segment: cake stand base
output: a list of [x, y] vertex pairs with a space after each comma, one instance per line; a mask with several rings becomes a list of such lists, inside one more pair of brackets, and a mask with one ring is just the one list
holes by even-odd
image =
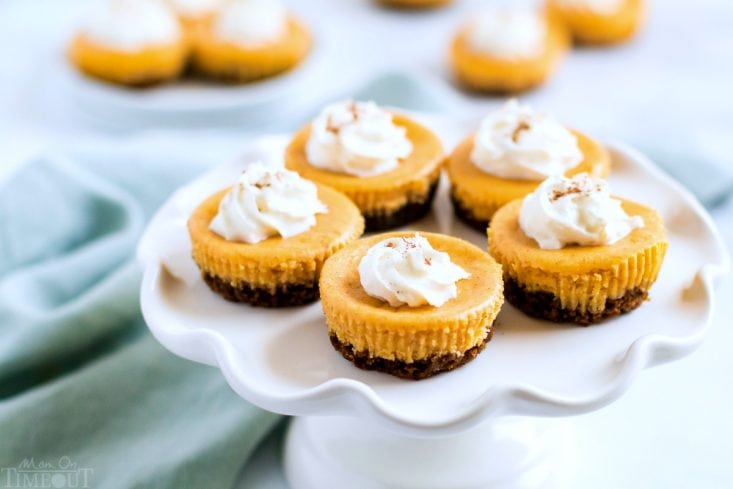
[[360, 418], [324, 417], [294, 417], [288, 432], [285, 450], [285, 473], [292, 489], [397, 489], [525, 489], [566, 487], [575, 460], [573, 432], [566, 421], [528, 418], [503, 418], [490, 420], [474, 428], [452, 436], [437, 438], [416, 438], [393, 433]]

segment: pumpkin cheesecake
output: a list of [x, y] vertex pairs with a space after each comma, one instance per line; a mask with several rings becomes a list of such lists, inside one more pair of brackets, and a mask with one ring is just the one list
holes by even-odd
[[95, 3], [90, 14], [71, 42], [68, 53], [70, 59], [79, 70], [88, 76], [117, 84], [134, 87], [149, 86], [177, 78], [185, 67], [187, 55], [187, 46], [178, 20], [174, 13], [158, 0], [102, 0]]
[[441, 141], [433, 132], [408, 117], [386, 111], [372, 102], [343, 101], [326, 106], [314, 121], [295, 134], [286, 151], [285, 166], [311, 180], [333, 187], [348, 196], [357, 206], [365, 217], [367, 231], [383, 230], [398, 227], [419, 219], [429, 212], [439, 179], [444, 157]]
[[635, 35], [643, 22], [644, 16], [644, 0], [547, 0], [547, 9], [550, 14], [559, 18], [564, 22], [577, 43], [592, 45], [610, 45], [624, 42]]
[[469, 89], [484, 92], [513, 93], [524, 91], [542, 84], [554, 71], [568, 50], [569, 41], [566, 29], [554, 16], [549, 16], [539, 10], [520, 7], [504, 7], [480, 12], [461, 28], [452, 41], [450, 55], [452, 67], [458, 82]]
[[294, 17], [276, 0], [229, 0], [218, 12], [211, 22], [198, 35], [193, 47], [192, 62], [194, 70], [207, 77], [229, 82], [247, 82], [273, 76], [291, 69], [301, 62], [309, 52], [311, 45], [311, 37], [306, 27]]
[[385, 372], [402, 378], [421, 379], [456, 368], [475, 358], [491, 338], [493, 323], [503, 302], [501, 267], [484, 251], [460, 239], [438, 234], [406, 232], [395, 232], [372, 236], [356, 241], [333, 255], [324, 266], [320, 281], [322, 303], [332, 344], [344, 357], [360, 368]]
[[473, 228], [485, 233], [489, 221], [499, 208], [510, 201], [523, 197], [533, 191], [547, 176], [558, 175], [570, 176], [584, 172], [604, 178], [609, 174], [611, 162], [609, 154], [602, 145], [580, 132], [566, 128], [549, 115], [535, 111], [528, 106], [519, 104], [516, 100], [511, 100], [500, 108], [490, 113], [483, 119], [477, 131], [458, 145], [447, 160], [446, 169], [451, 182], [451, 197], [456, 215]]
[[509, 203], [495, 214], [488, 231], [490, 253], [503, 266], [506, 298], [512, 304], [530, 316], [561, 322], [570, 322], [586, 325], [633, 310], [647, 300], [650, 288], [656, 280], [667, 249], [666, 231], [661, 216], [651, 208], [631, 201], [611, 198], [608, 182], [582, 174], [571, 178], [557, 176], [549, 178], [527, 197]]
[[219, 191], [203, 201], [193, 213], [188, 222], [193, 258], [202, 272], [202, 277], [211, 289], [231, 301], [250, 303], [255, 306], [274, 307], [299, 305], [318, 299], [318, 279], [325, 260], [337, 250], [360, 236], [364, 227], [363, 220], [358, 210], [349, 199], [333, 189], [304, 180], [293, 172], [268, 168], [260, 163], [251, 164], [233, 187]]

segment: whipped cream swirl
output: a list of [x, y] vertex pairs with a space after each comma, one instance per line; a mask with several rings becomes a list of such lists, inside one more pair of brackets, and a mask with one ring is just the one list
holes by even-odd
[[633, 230], [644, 226], [643, 218], [639, 216], [630, 216], [623, 210], [620, 200], [611, 197], [609, 185], [606, 181], [583, 173], [571, 178], [556, 176], [548, 178], [535, 191], [524, 198], [520, 211], [519, 220], [520, 227], [527, 236], [535, 240], [542, 249], [558, 249], [570, 245], [592, 246], [613, 244], [628, 235]]
[[390, 113], [380, 108], [373, 102], [346, 101], [327, 105], [311, 124], [311, 133], [306, 146], [306, 155], [310, 165], [332, 171], [363, 177], [373, 176], [393, 170], [398, 166], [398, 161], [410, 155], [412, 151], [412, 144], [406, 135], [406, 129], [395, 124]]
[[394, 307], [405, 305], [415, 307], [427, 304], [437, 307], [457, 296], [456, 282], [470, 276], [465, 270], [451, 262], [450, 256], [446, 253], [435, 250], [424, 237], [417, 233], [414, 237], [408, 238], [402, 237], [386, 239], [371, 247], [361, 261], [358, 269], [362, 286], [367, 294], [387, 302]]
[[585, 9], [598, 14], [605, 15], [610, 15], [614, 14], [620, 10], [626, 0], [555, 0], [563, 7], [581, 10]]
[[511, 100], [498, 109], [488, 114], [482, 121], [474, 137], [473, 146], [470, 157], [472, 163], [486, 173], [508, 179], [533, 180], [542, 180], [551, 175], [563, 174], [580, 163], [583, 157], [575, 136], [552, 117], [535, 111], [525, 105], [521, 105], [515, 100]]
[[537, 11], [525, 8], [498, 8], [482, 12], [470, 25], [467, 35], [467, 41], [469, 46], [473, 51], [504, 59], [519, 59], [537, 57], [543, 52], [547, 33], [546, 21], [541, 17]]
[[174, 13], [164, 4], [158, 0], [104, 0], [94, 2], [94, 6], [85, 19], [80, 32], [90, 41], [104, 46], [122, 51], [137, 51], [151, 46], [171, 44], [177, 42], [181, 37], [181, 31], [178, 19]]
[[279, 40], [283, 35], [287, 27], [287, 10], [278, 0], [228, 0], [221, 10], [214, 23], [213, 30], [217, 38], [248, 48], [256, 48]]
[[221, 200], [217, 214], [210, 224], [210, 230], [227, 240], [254, 244], [278, 234], [286, 239], [306, 231], [316, 224], [316, 213], [327, 213], [327, 207], [319, 201], [315, 184], [302, 178], [295, 172], [279, 169], [271, 169], [260, 163], [252, 163], [242, 175], [239, 180]]
[[222, 2], [221, 0], [166, 0], [168, 4], [172, 7], [174, 11], [183, 16], [190, 17], [194, 17], [211, 13], [217, 10]]

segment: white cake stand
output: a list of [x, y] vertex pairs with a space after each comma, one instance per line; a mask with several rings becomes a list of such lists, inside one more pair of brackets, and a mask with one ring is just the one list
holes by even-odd
[[[622, 395], [644, 368], [679, 359], [694, 350], [705, 334], [713, 307], [715, 281], [729, 270], [726, 251], [708, 215], [692, 196], [633, 149], [613, 143], [613, 174], [611, 182], [616, 194], [654, 206], [664, 218], [669, 234], [669, 251], [650, 301], [632, 313], [588, 328], [532, 320], [505, 304], [497, 322], [494, 337], [480, 357], [460, 369], [418, 382], [401, 380], [382, 373], [361, 371], [342, 358], [330, 345], [320, 304], [272, 311], [227, 302], [206, 289], [191, 258], [185, 223], [192, 209], [206, 196], [232, 182], [243, 168], [240, 162], [222, 166], [177, 191], [153, 218], [139, 246], [139, 257], [145, 268], [141, 294], [142, 311], [152, 333], [168, 350], [187, 359], [218, 367], [234, 390], [245, 399], [267, 410], [298, 417], [291, 425], [286, 444], [285, 471], [293, 489], [354, 488], [534, 488], [561, 487], [573, 461], [572, 441], [565, 432], [554, 433], [535, 421], [536, 417], [577, 415], [603, 407]], [[457, 235], [485, 249], [486, 237], [453, 220], [444, 180], [431, 215], [411, 228]], [[278, 159], [284, 139], [264, 139], [245, 159]]]

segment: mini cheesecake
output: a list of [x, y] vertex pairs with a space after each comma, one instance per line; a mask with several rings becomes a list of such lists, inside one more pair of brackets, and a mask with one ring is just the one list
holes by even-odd
[[[620, 200], [621, 209], [630, 219], [639, 219], [643, 224], [611, 244], [567, 244], [557, 249], [544, 249], [521, 228], [520, 221], [523, 199], [507, 204], [495, 214], [488, 231], [489, 252], [503, 266], [505, 298], [513, 305], [530, 316], [557, 322], [568, 322], [587, 325], [634, 310], [647, 300], [651, 288], [658, 276], [667, 248], [666, 230], [658, 213], [649, 207], [627, 200]], [[564, 198], [564, 194], [553, 194], [555, 199]]]
[[311, 47], [311, 35], [303, 23], [290, 14], [277, 2], [267, 2], [263, 0], [234, 0], [224, 5], [212, 21], [199, 31], [193, 46], [192, 61], [193, 70], [206, 77], [216, 79], [224, 82], [243, 83], [274, 76], [294, 68], [306, 57]]
[[[567, 31], [562, 23], [554, 15], [546, 15], [542, 12], [526, 11], [522, 9], [482, 12], [460, 29], [453, 39], [450, 50], [450, 59], [454, 74], [461, 85], [473, 91], [495, 93], [516, 93], [528, 90], [542, 84], [548, 79], [568, 51], [569, 43]], [[533, 42], [537, 47], [524, 51], [517, 50], [523, 44], [517, 41], [533, 34], [537, 37]], [[497, 39], [482, 40], [479, 36], [497, 36]], [[488, 48], [482, 44], [488, 44]]]
[[79, 30], [72, 40], [67, 53], [71, 61], [84, 74], [107, 82], [132, 87], [142, 87], [154, 85], [177, 78], [185, 67], [188, 52], [186, 42], [176, 17], [166, 6], [156, 0], [103, 0], [95, 6], [85, 25]]
[[569, 30], [575, 42], [579, 44], [590, 45], [612, 45], [627, 41], [637, 33], [644, 20], [644, 0], [622, 0], [605, 2], [611, 4], [608, 9], [594, 9], [591, 2], [587, 0], [547, 0], [547, 10], [549, 14], [562, 20]]
[[[402, 378], [418, 380], [457, 368], [472, 360], [482, 351], [492, 335], [494, 321], [503, 303], [501, 267], [484, 251], [460, 239], [438, 234], [420, 233], [420, 239], [425, 239], [431, 247], [430, 253], [446, 253], [452, 265], [465, 272], [455, 283], [455, 295], [437, 306], [429, 303], [410, 304], [411, 297], [399, 297], [409, 292], [393, 286], [394, 297], [377, 297], [372, 290], [365, 288], [371, 283], [364, 276], [365, 258], [373, 250], [383, 247], [400, 249], [401, 243], [409, 251], [416, 233], [397, 232], [376, 235], [356, 241], [333, 255], [324, 266], [320, 281], [322, 304], [328, 327], [328, 334], [335, 349], [361, 369], [381, 371]], [[440, 266], [430, 254], [418, 256], [418, 262], [410, 265], [425, 267], [420, 273], [429, 273], [430, 267]], [[382, 272], [389, 273], [400, 267], [388, 263]]]
[[[317, 198], [325, 210], [316, 214], [312, 226], [295, 234], [286, 237], [271, 232], [266, 236], [256, 236], [248, 242], [241, 238], [223, 237], [212, 223], [222, 211], [222, 202], [231, 193], [237, 190], [237, 186], [216, 192], [199, 205], [188, 220], [188, 228], [192, 246], [192, 256], [201, 271], [203, 279], [212, 290], [230, 301], [248, 303], [254, 306], [277, 307], [301, 305], [317, 300], [319, 275], [326, 259], [343, 246], [356, 239], [363, 233], [364, 225], [358, 210], [345, 195], [323, 185], [317, 185]], [[245, 187], [239, 191], [243, 202], [256, 202], [256, 207], [237, 209], [224, 217], [225, 224], [236, 227], [231, 221], [248, 212], [258, 213], [253, 223], [262, 222], [262, 213], [267, 212], [268, 202], [255, 197], [253, 201], [247, 196], [246, 192], [256, 192], [260, 189], [255, 185], [256, 190]], [[276, 214], [273, 219], [280, 219]]]
[[[525, 179], [514, 177], [504, 177], [487, 172], [472, 161], [472, 153], [477, 142], [477, 134], [473, 134], [461, 142], [447, 159], [446, 168], [451, 184], [451, 198], [456, 216], [468, 225], [482, 233], [486, 232], [487, 227], [495, 212], [504, 205], [516, 199], [520, 199], [535, 190], [545, 177], [541, 176]], [[611, 160], [609, 153], [599, 142], [576, 130], [560, 127], [556, 129], [566, 132], [568, 137], [574, 138], [580, 156], [577, 163], [560, 173], [569, 177], [584, 172], [599, 177], [606, 177], [610, 174]], [[511, 131], [510, 150], [518, 149], [522, 142], [523, 131], [531, 131], [532, 122], [527, 123], [519, 117]], [[531, 147], [531, 151], [545, 151], [543, 147]], [[551, 143], [559, 138], [553, 136], [545, 138]], [[511, 156], [517, 160], [521, 160], [523, 155]], [[548, 160], [551, 164], [555, 156], [548, 156]]]
[[[307, 149], [314, 132], [312, 123], [297, 132], [286, 149], [285, 161], [286, 167], [309, 179], [335, 188], [350, 198], [357, 206], [365, 218], [366, 230], [370, 232], [391, 229], [410, 223], [423, 217], [430, 211], [438, 183], [444, 158], [443, 148], [440, 139], [431, 131], [417, 122], [403, 115], [390, 113], [392, 124], [403, 132], [410, 149], [407, 155], [397, 159], [392, 168], [380, 173], [361, 176], [337, 169], [317, 166], [309, 158]], [[338, 148], [339, 154], [343, 154], [343, 148]]]

